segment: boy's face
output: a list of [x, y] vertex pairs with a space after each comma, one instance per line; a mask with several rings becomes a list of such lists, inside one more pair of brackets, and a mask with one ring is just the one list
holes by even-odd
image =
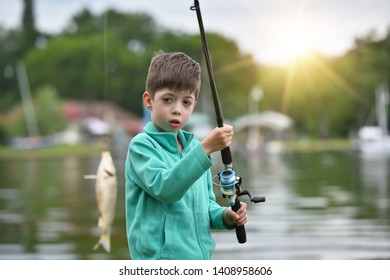
[[157, 91], [155, 94], [153, 100], [149, 92], [145, 92], [143, 96], [144, 104], [151, 112], [151, 117], [153, 123], [159, 131], [164, 131], [177, 133], [179, 129], [183, 128], [188, 121], [196, 105], [196, 100], [194, 94], [188, 91], [183, 91], [177, 92], [166, 88]]

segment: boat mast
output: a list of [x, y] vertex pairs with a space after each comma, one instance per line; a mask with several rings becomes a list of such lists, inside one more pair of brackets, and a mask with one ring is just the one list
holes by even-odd
[[385, 139], [388, 135], [388, 110], [387, 110], [389, 102], [389, 94], [387, 86], [383, 84], [378, 87], [377, 88], [375, 92], [376, 96], [376, 110], [377, 114], [378, 126], [380, 127], [382, 134], [382, 135]]
[[40, 135], [39, 129], [34, 106], [31, 95], [31, 92], [27, 75], [26, 67], [23, 61], [18, 61], [16, 65], [16, 69], [17, 79], [21, 96], [22, 103], [28, 131], [29, 137], [35, 137]]

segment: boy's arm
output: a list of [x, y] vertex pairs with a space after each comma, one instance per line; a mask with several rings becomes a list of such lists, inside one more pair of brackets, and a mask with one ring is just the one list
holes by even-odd
[[206, 154], [200, 143], [195, 146], [181, 159], [172, 166], [168, 167], [161, 152], [157, 149], [148, 141], [138, 141], [131, 142], [128, 158], [131, 166], [131, 172], [135, 173], [132, 180], [149, 194], [162, 202], [174, 202], [180, 200], [193, 183], [198, 179], [212, 166], [212, 162]]

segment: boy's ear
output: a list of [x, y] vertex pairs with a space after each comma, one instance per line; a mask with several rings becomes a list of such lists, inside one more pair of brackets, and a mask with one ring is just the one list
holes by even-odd
[[145, 91], [143, 95], [143, 101], [144, 105], [147, 109], [152, 110], [152, 98], [149, 92], [147, 91]]

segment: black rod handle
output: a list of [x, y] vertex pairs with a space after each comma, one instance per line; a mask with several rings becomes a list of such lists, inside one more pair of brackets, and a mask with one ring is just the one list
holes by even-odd
[[225, 165], [230, 165], [232, 162], [232, 157], [229, 145], [228, 147], [225, 148], [221, 150], [221, 154], [222, 160]]
[[[243, 225], [239, 226], [235, 226], [237, 227], [235, 229], [238, 242], [241, 243], [241, 244], [246, 242], [247, 241], [246, 237], [246, 233], [245, 226]], [[235, 204], [231, 207], [234, 212], [237, 212], [240, 208], [241, 206], [240, 201], [237, 197], [235, 200]]]

